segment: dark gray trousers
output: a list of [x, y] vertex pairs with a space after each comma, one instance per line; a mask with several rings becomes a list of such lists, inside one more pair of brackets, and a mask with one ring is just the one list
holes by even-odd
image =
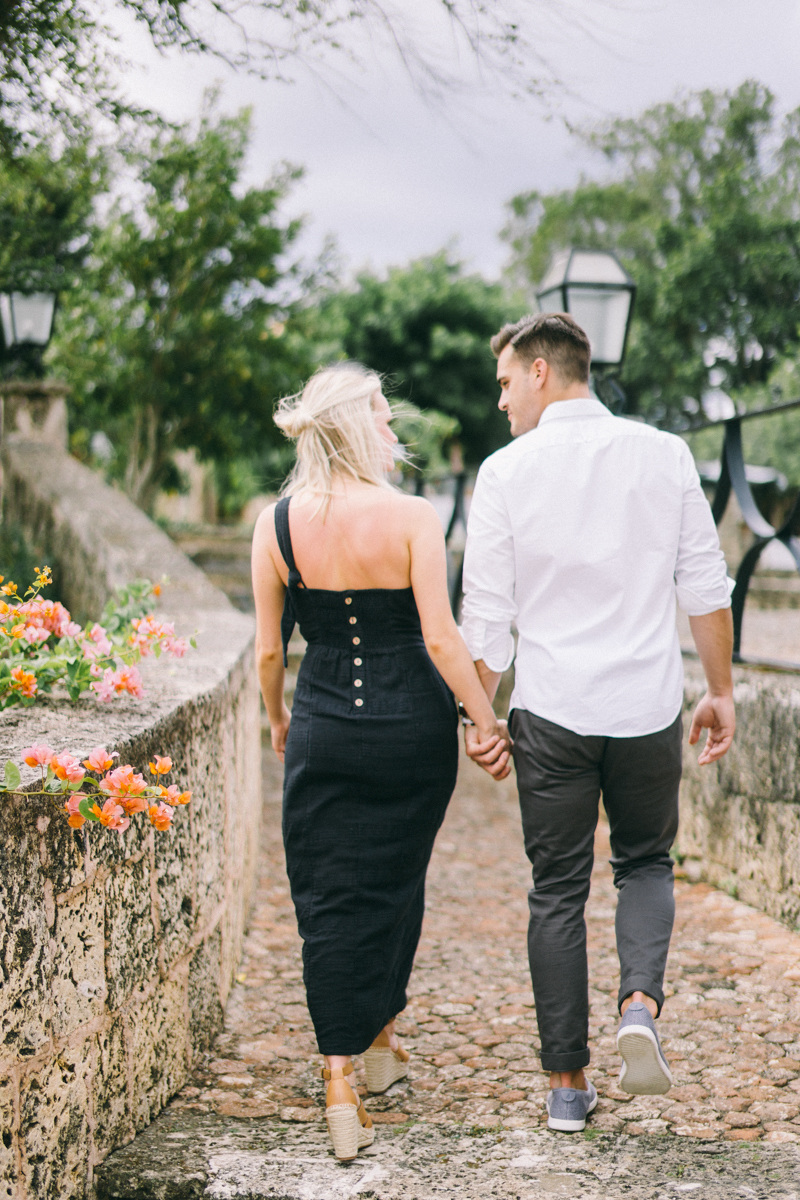
[[626, 738], [581, 736], [519, 708], [511, 713], [510, 722], [526, 852], [533, 866], [533, 887], [528, 894], [530, 911], [528, 949], [544, 1071], [571, 1071], [586, 1066], [590, 1060], [588, 1045], [588, 974], [584, 912], [594, 859], [594, 837], [601, 793], [609, 821], [614, 881], [619, 893], [616, 917], [616, 938], [621, 972], [618, 1003], [638, 989], [663, 1006], [663, 978], [674, 918], [673, 865], [669, 852], [678, 828], [678, 792], [681, 773], [682, 725], [680, 716], [666, 729], [645, 736]]

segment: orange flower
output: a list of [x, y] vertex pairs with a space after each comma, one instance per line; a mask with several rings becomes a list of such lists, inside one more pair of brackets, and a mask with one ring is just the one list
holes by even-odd
[[130, 821], [124, 814], [123, 808], [113, 800], [109, 798], [104, 804], [101, 810], [97, 803], [93, 804], [91, 811], [104, 826], [116, 830], [121, 834], [129, 827]]
[[33, 673], [25, 672], [21, 665], [11, 670], [12, 681], [11, 685], [12, 691], [18, 691], [22, 695], [26, 697], [30, 697], [36, 694], [38, 686], [36, 681], [36, 677]]
[[113, 759], [109, 754], [104, 747], [97, 746], [91, 753], [83, 765], [88, 769], [99, 773], [109, 770], [113, 765]]
[[68, 823], [72, 828], [79, 829], [85, 824], [86, 818], [79, 811], [79, 806], [82, 800], [88, 798], [85, 794], [78, 792], [72, 794], [68, 799], [64, 806], [65, 810], [68, 815]]
[[128, 817], [132, 816], [137, 813], [144, 812], [148, 807], [148, 803], [146, 797], [139, 795], [133, 796], [123, 796], [118, 798], [120, 804]]
[[163, 757], [156, 755], [154, 762], [150, 762], [149, 767], [150, 773], [154, 775], [160, 775], [168, 773], [172, 767], [172, 759], [167, 756]]
[[59, 755], [53, 756], [50, 766], [58, 779], [72, 783], [81, 781], [85, 777], [85, 772], [75, 757], [65, 752]]
[[44, 744], [35, 744], [30, 747], [23, 750], [22, 755], [23, 760], [29, 767], [44, 766], [48, 766], [52, 760], [53, 752], [51, 748]]
[[[152, 590], [152, 594], [157, 597], [161, 595], [162, 589], [160, 584], [154, 584]], [[0, 576], [0, 581], [2, 578]]]
[[17, 589], [16, 584], [10, 582], [1, 588], [0, 587], [0, 592], [5, 595], [12, 595], [16, 593]]
[[190, 803], [191, 799], [191, 792], [187, 791], [181, 793], [176, 785], [172, 785], [169, 787], [160, 786], [160, 792], [162, 799], [172, 806], [183, 805]]
[[153, 805], [149, 807], [148, 814], [151, 822], [158, 831], [165, 831], [169, 829], [171, 825], [174, 810], [168, 804], [162, 803], [157, 806]]
[[147, 786], [142, 774], [134, 774], [132, 766], [123, 765], [108, 773], [100, 783], [100, 788], [108, 793], [117, 800], [140, 795], [144, 792]]

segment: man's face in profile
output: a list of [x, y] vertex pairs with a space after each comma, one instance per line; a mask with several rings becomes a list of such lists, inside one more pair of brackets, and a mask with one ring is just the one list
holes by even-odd
[[536, 427], [544, 406], [541, 402], [542, 366], [547, 372], [547, 364], [540, 358], [528, 367], [519, 357], [510, 343], [502, 349], [497, 361], [497, 379], [502, 392], [497, 406], [508, 415], [512, 437], [517, 437]]

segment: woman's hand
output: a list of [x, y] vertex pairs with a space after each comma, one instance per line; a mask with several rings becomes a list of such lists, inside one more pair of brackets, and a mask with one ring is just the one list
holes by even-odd
[[512, 743], [506, 720], [496, 720], [491, 726], [465, 725], [465, 746], [467, 755], [485, 770], [498, 782], [507, 777], [511, 770], [510, 753]]
[[270, 721], [272, 747], [281, 762], [284, 762], [285, 756], [285, 749], [291, 718], [291, 714], [284, 704], [281, 718], [277, 721]]

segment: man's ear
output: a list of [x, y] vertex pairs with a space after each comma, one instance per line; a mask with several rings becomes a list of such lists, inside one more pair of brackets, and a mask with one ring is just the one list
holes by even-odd
[[529, 376], [533, 386], [540, 389], [546, 385], [550, 370], [549, 364], [543, 358], [539, 357], [534, 360], [529, 369]]

